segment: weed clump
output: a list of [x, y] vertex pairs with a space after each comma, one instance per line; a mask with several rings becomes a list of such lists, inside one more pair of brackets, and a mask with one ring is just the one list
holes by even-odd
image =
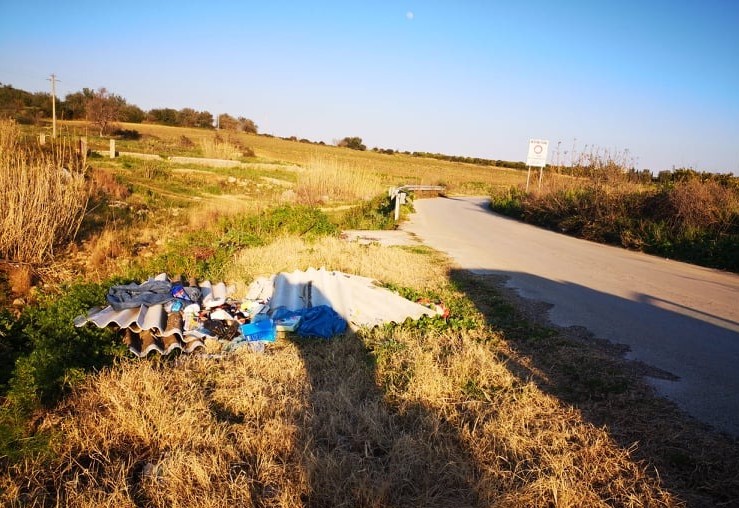
[[[391, 230], [396, 228], [396, 224], [394, 218], [394, 205], [387, 195], [380, 195], [362, 203], [346, 212], [340, 219], [342, 227], [346, 229], [369, 230]], [[407, 212], [411, 207], [405, 204], [403, 211]]]

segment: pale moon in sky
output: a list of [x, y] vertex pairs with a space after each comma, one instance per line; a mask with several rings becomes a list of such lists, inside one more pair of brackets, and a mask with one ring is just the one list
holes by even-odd
[[406, 18], [409, 20], [413, 20], [414, 18], [414, 13], [412, 11], [408, 11], [406, 14]]

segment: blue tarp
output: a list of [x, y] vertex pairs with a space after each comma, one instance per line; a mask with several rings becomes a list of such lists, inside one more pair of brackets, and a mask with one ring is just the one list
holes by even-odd
[[280, 307], [274, 310], [271, 316], [273, 320], [285, 319], [296, 316], [300, 316], [301, 320], [296, 332], [300, 337], [318, 337], [327, 339], [345, 332], [347, 327], [347, 323], [332, 307], [324, 305], [291, 311], [285, 307]]

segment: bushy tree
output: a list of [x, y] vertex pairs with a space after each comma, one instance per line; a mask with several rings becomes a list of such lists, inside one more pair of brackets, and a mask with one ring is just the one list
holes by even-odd
[[179, 126], [186, 127], [190, 127], [213, 128], [213, 119], [212, 114], [206, 111], [197, 111], [191, 108], [183, 108], [178, 113], [177, 118]]
[[128, 104], [124, 102], [121, 108], [120, 115], [120, 120], [124, 122], [135, 123], [139, 123], [143, 122], [146, 117], [146, 113], [142, 109], [135, 105]]
[[12, 118], [21, 123], [36, 123], [42, 118], [50, 118], [52, 114], [51, 94], [44, 92], [30, 93], [23, 90], [16, 89], [9, 85], [0, 86], [0, 117], [5, 117]]
[[258, 130], [258, 127], [253, 120], [246, 118], [242, 116], [238, 118], [239, 126], [239, 130], [244, 132], [253, 134], [257, 134]]
[[77, 120], [86, 118], [86, 102], [94, 96], [94, 91], [89, 88], [83, 88], [81, 92], [76, 92], [66, 95], [59, 108], [60, 118], [68, 120]]
[[177, 122], [179, 126], [186, 127], [193, 127], [197, 124], [198, 112], [191, 108], [183, 108], [178, 112], [177, 117]]
[[234, 131], [238, 130], [239, 124], [238, 120], [229, 114], [223, 113], [218, 116], [218, 125], [220, 129], [227, 130], [234, 130]]
[[341, 147], [346, 147], [354, 150], [358, 150], [362, 151], [366, 150], [366, 146], [362, 142], [362, 138], [358, 137], [344, 137], [337, 145]]
[[147, 114], [147, 120], [155, 123], [167, 125], [172, 126], [178, 126], [178, 111], [171, 108], [158, 108], [150, 110]]
[[214, 120], [213, 116], [210, 112], [206, 111], [202, 111], [198, 113], [195, 127], [206, 128], [214, 128]]

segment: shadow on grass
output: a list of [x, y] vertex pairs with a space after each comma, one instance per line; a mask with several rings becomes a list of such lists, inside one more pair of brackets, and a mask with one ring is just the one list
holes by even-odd
[[420, 405], [398, 409], [384, 400], [384, 393], [376, 383], [374, 359], [359, 336], [349, 331], [346, 336], [327, 341], [320, 339], [295, 339], [306, 367], [310, 386], [308, 413], [304, 419], [302, 464], [310, 485], [310, 492], [304, 500], [305, 506], [416, 506], [461, 507], [478, 505], [477, 495], [470, 480], [476, 476], [474, 462], [458, 439], [458, 431], [441, 421]]
[[[317, 338], [293, 338], [305, 366], [309, 385], [307, 410], [301, 419], [302, 449], [301, 465], [311, 487], [302, 500], [305, 506], [317, 507], [334, 506], [394, 506], [454, 507], [477, 506], [477, 495], [469, 479], [476, 477], [475, 464], [458, 439], [458, 431], [437, 418], [419, 404], [407, 405], [400, 410], [387, 400], [383, 390], [378, 383], [375, 358], [358, 333], [348, 330], [345, 334], [329, 340]], [[287, 305], [294, 308], [312, 301], [332, 301], [315, 287], [294, 286], [283, 290], [285, 295], [292, 295], [295, 301]]]
[[[502, 331], [512, 353], [506, 364], [519, 378], [532, 380], [539, 388], [578, 409], [586, 420], [604, 429], [623, 449], [632, 449], [634, 458], [655, 467], [664, 487], [688, 501], [690, 506], [736, 506], [739, 502], [739, 479], [736, 475], [736, 466], [739, 462], [739, 441], [727, 435], [718, 433], [688, 416], [665, 398], [657, 396], [646, 378], [661, 386], [684, 386], [670, 373], [626, 358], [629, 347], [596, 338], [580, 327], [557, 328], [548, 321], [549, 304], [520, 299], [517, 292], [504, 286], [507, 280], [515, 276], [517, 284], [544, 289], [559, 285], [557, 294], [569, 294], [577, 301], [606, 300], [606, 308], [617, 309], [636, 320], [646, 319], [644, 307], [653, 303], [646, 297], [634, 302], [598, 292], [585, 287], [548, 280], [526, 274], [501, 272], [487, 275], [476, 275], [464, 270], [452, 270], [450, 277], [457, 287], [472, 301], [492, 328]], [[726, 345], [722, 341], [737, 339], [733, 331], [708, 323], [700, 323], [700, 329], [710, 328], [717, 340], [705, 347], [712, 350]], [[650, 312], [656, 322], [675, 320], [668, 310], [652, 308]], [[681, 315], [677, 321], [682, 326], [698, 326], [692, 317]], [[732, 424], [731, 416], [716, 414], [716, 418]], [[719, 356], [714, 359], [718, 364], [725, 363], [727, 358]], [[736, 393], [726, 395], [736, 401]]]

